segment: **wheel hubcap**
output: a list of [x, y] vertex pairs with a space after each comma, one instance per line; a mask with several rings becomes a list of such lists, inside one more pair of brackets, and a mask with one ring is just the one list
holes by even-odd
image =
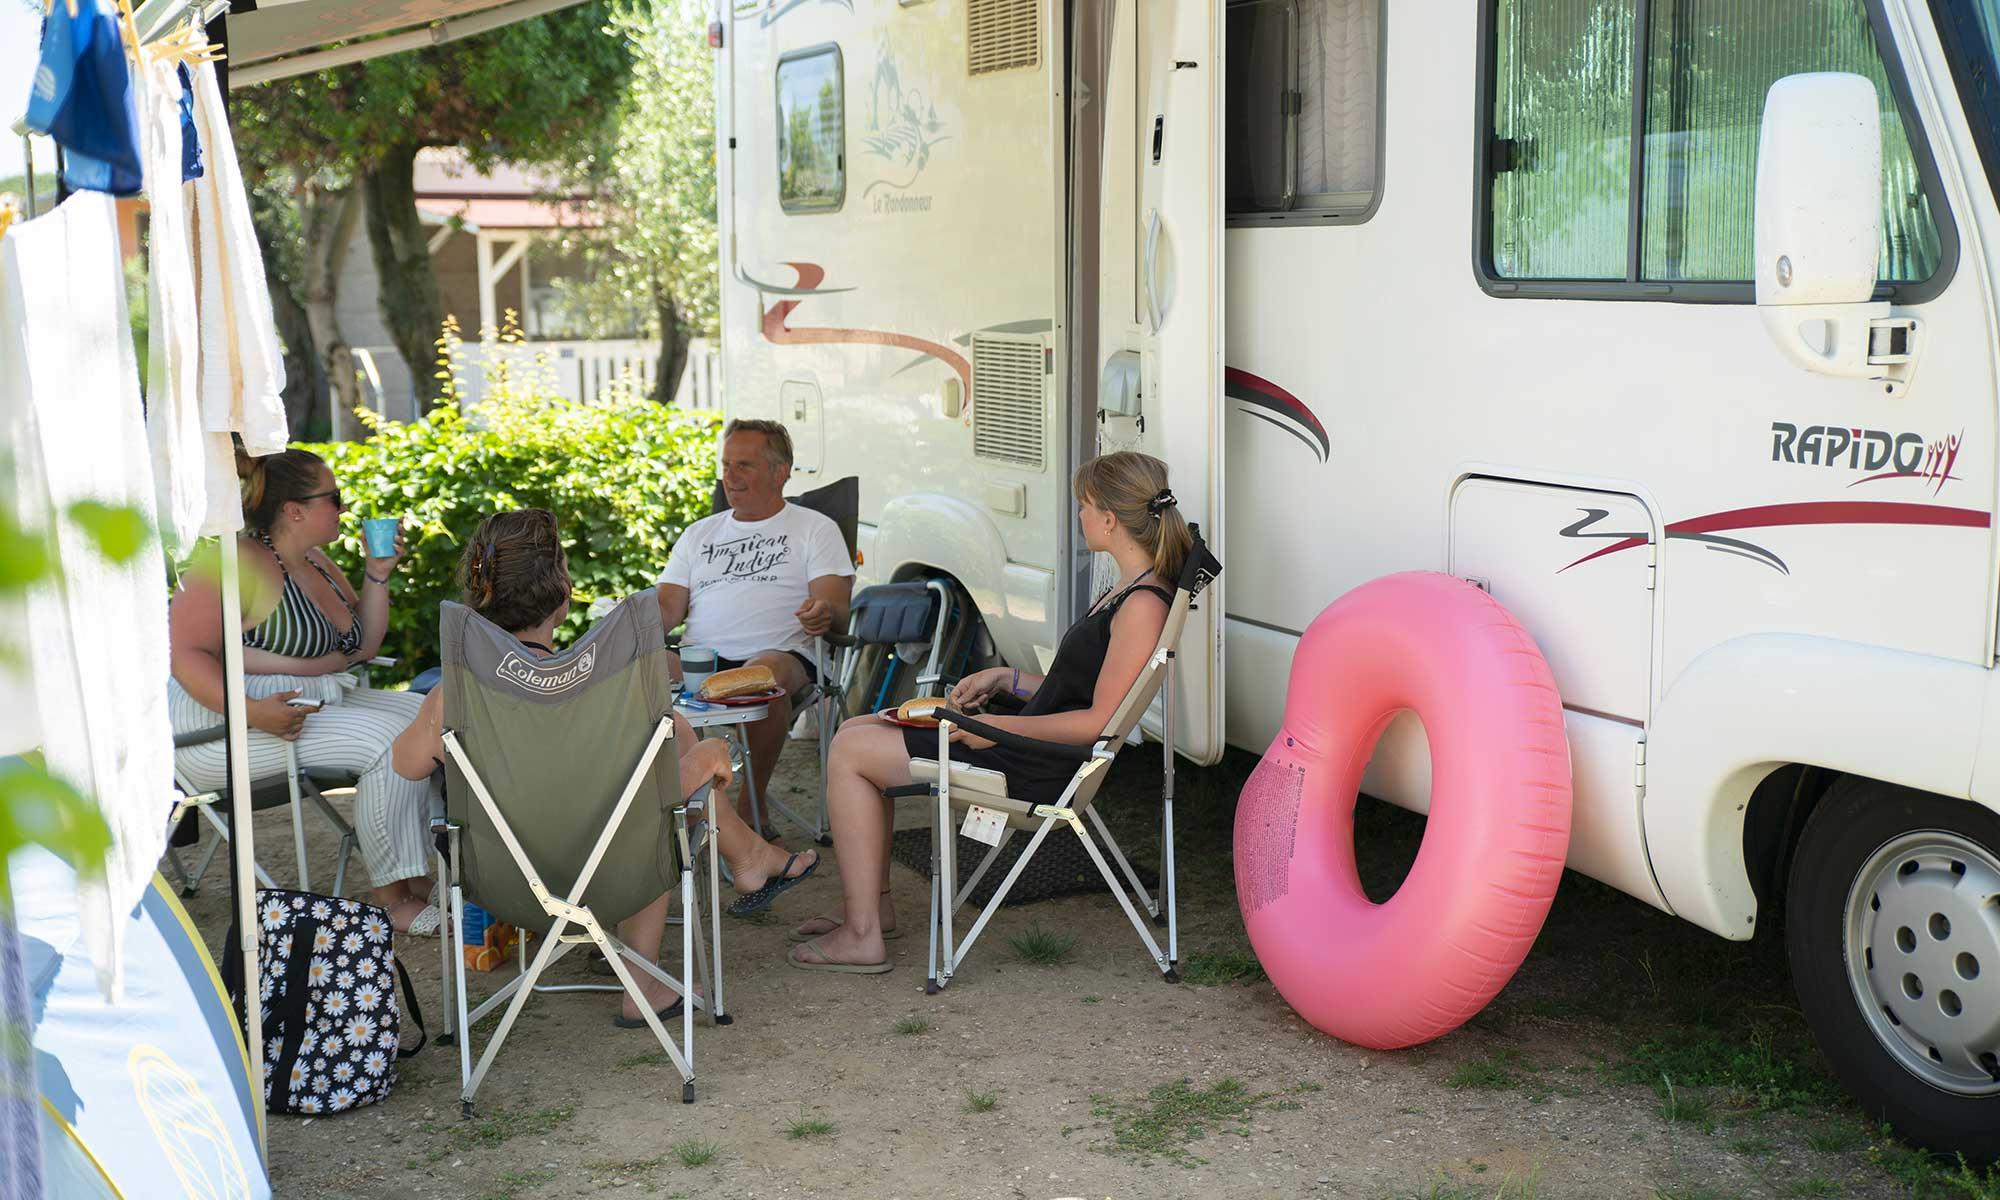
[[1880, 1042], [1907, 1070], [1939, 1089], [1966, 1095], [2000, 1094], [2000, 860], [1982, 847], [1947, 831], [1929, 830], [1907, 833], [1882, 845], [1863, 863], [1847, 901], [1846, 964], [1859, 1010]]

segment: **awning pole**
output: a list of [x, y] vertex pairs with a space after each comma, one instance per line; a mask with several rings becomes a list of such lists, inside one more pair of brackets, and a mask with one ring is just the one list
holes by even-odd
[[226, 720], [230, 770], [231, 826], [235, 880], [237, 948], [243, 967], [241, 997], [246, 1047], [249, 1054], [251, 1096], [257, 1110], [259, 1150], [268, 1170], [269, 1159], [262, 1110], [265, 1096], [261, 1002], [250, 759], [247, 742], [247, 701], [242, 646], [242, 617], [239, 548], [235, 534], [224, 533], [220, 546]]

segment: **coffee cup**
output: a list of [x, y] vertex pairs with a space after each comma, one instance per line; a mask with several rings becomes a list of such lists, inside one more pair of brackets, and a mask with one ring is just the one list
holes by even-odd
[[400, 518], [395, 517], [367, 518], [362, 522], [365, 552], [366, 557], [373, 558], [390, 557], [396, 553], [395, 545], [400, 526]]
[[683, 646], [680, 651], [684, 686], [690, 693], [698, 691], [705, 681], [716, 669], [716, 653], [712, 648]]

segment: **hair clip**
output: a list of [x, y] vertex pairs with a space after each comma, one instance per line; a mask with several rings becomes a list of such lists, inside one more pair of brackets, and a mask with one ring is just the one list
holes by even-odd
[[1170, 489], [1162, 489], [1157, 495], [1147, 502], [1147, 511], [1152, 515], [1156, 516], [1168, 507], [1177, 507], [1177, 500]]

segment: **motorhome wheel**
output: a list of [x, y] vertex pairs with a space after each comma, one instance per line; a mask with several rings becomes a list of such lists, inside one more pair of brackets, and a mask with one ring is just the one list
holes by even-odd
[[1789, 884], [1788, 946], [1800, 1003], [1819, 1043], [1845, 1086], [1872, 1118], [1887, 1120], [1903, 1138], [1983, 1163], [2000, 1157], [2000, 815], [1967, 802], [1848, 776], [1831, 786], [1802, 833]]

